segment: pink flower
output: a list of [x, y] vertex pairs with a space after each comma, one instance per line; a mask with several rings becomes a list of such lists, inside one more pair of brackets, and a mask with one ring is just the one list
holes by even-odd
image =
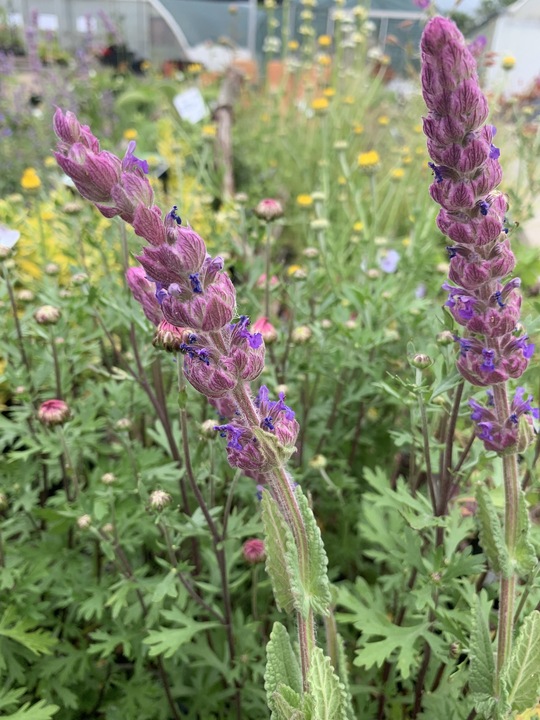
[[43, 401], [38, 411], [38, 419], [45, 425], [50, 427], [64, 424], [70, 417], [71, 412], [68, 405], [62, 400], [56, 399]]
[[281, 203], [277, 200], [269, 198], [260, 201], [255, 209], [255, 214], [261, 219], [267, 222], [270, 222], [283, 216], [284, 212]]
[[243, 557], [248, 563], [253, 564], [264, 562], [266, 554], [265, 553], [265, 545], [263, 541], [255, 538], [254, 539], [250, 539], [245, 542], [242, 549]]
[[259, 333], [261, 334], [266, 345], [273, 343], [278, 337], [277, 332], [274, 326], [269, 322], [268, 318], [261, 316], [255, 322], [252, 326], [253, 333]]

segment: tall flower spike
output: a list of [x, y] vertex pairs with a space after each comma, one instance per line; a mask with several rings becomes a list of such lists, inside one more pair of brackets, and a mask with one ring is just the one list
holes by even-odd
[[[430, 188], [431, 197], [441, 206], [437, 219], [438, 228], [454, 243], [447, 248], [450, 260], [449, 282], [442, 286], [449, 293], [446, 306], [456, 322], [464, 328], [463, 338], [455, 337], [461, 347], [457, 363], [459, 370], [468, 381], [477, 386], [501, 385], [511, 378], [519, 378], [527, 367], [534, 348], [523, 333], [517, 330], [520, 313], [519, 279], [504, 280], [516, 265], [505, 227], [506, 197], [496, 189], [502, 178], [498, 148], [493, 145], [496, 127], [485, 123], [488, 115], [488, 103], [479, 86], [475, 60], [457, 27], [448, 19], [435, 17], [426, 24], [421, 42], [422, 64], [422, 90], [429, 114], [422, 120], [434, 178]], [[499, 416], [497, 423], [506, 430], [494, 434], [490, 431], [492, 420], [477, 422], [478, 435], [489, 449], [504, 452], [517, 445], [517, 424]], [[479, 414], [477, 410], [472, 417], [476, 422]]]

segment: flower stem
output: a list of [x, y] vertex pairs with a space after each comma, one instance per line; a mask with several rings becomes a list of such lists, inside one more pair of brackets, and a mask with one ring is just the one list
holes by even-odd
[[[497, 645], [497, 654], [495, 688], [497, 694], [500, 689], [501, 674], [512, 648], [515, 598], [516, 586], [516, 574], [514, 573], [509, 577], [505, 577], [503, 572], [500, 582], [499, 607], [499, 619]], [[519, 500], [520, 491], [517, 453], [502, 456], [505, 500], [504, 513], [504, 530], [505, 542], [509, 556], [513, 558], [517, 543]], [[493, 394], [495, 407], [498, 418], [503, 420], [509, 417], [510, 413], [506, 384], [493, 385]]]

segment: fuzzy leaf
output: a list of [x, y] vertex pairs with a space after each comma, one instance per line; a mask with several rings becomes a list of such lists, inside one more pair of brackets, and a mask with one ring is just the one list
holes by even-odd
[[524, 575], [528, 575], [536, 566], [537, 560], [535, 549], [530, 540], [530, 520], [527, 508], [527, 504], [524, 493], [520, 491], [519, 503], [518, 526], [517, 531], [518, 537], [515, 552], [515, 559], [519, 572]]
[[328, 562], [321, 535], [313, 513], [304, 494], [298, 489], [296, 495], [306, 531], [307, 539], [307, 561], [305, 568], [301, 563], [297, 548], [293, 546], [288, 547], [287, 560], [293, 593], [296, 598], [296, 607], [305, 619], [311, 610], [316, 613], [326, 615], [331, 601], [330, 588], [327, 573]]
[[525, 618], [514, 646], [513, 651], [503, 675], [504, 683], [508, 692], [508, 701], [513, 712], [521, 712], [530, 708], [537, 702], [540, 689], [540, 612], [535, 610]]
[[321, 648], [315, 647], [311, 657], [311, 663], [308, 677], [311, 696], [313, 700], [313, 720], [346, 720], [344, 704], [344, 688], [333, 669], [329, 658], [325, 656]]
[[476, 605], [469, 652], [470, 669], [469, 678], [470, 691], [477, 710], [481, 709], [485, 712], [489, 708], [494, 707], [496, 703], [494, 696], [494, 681], [495, 669], [493, 651], [489, 628], [489, 617], [490, 605], [483, 595], [475, 600]]
[[511, 574], [510, 561], [504, 539], [500, 521], [488, 490], [484, 485], [478, 485], [476, 493], [476, 497], [478, 504], [477, 516], [480, 526], [479, 536], [481, 545], [494, 572], [501, 572], [507, 577]]
[[345, 645], [343, 639], [340, 634], [337, 634], [337, 650], [338, 674], [343, 687], [344, 705], [344, 718], [347, 720], [355, 720], [354, 711], [352, 705], [349, 678], [348, 665], [348, 661], [345, 650]]
[[55, 705], [47, 705], [46, 700], [40, 700], [40, 701], [31, 706], [30, 703], [26, 703], [14, 713], [9, 715], [4, 715], [4, 720], [48, 720], [57, 713], [60, 708]]
[[302, 693], [302, 678], [298, 660], [293, 650], [287, 630], [282, 624], [275, 622], [266, 648], [267, 658], [265, 673], [265, 687], [269, 707], [277, 713], [277, 709], [274, 703], [274, 696], [280, 686], [286, 686], [299, 695]]
[[288, 687], [281, 685], [277, 691], [273, 693], [271, 701], [274, 709], [272, 716], [272, 720], [305, 720], [306, 717], [300, 708], [302, 701], [300, 694], [296, 693]]
[[265, 532], [266, 570], [270, 578], [276, 603], [279, 609], [289, 614], [295, 608], [295, 601], [292, 591], [289, 570], [286, 559], [289, 546], [295, 550], [292, 534], [275, 501], [268, 492], [264, 490], [262, 501], [262, 518]]

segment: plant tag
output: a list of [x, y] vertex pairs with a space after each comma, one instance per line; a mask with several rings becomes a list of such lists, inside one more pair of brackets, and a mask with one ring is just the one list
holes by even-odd
[[176, 95], [172, 101], [178, 113], [182, 119], [194, 124], [198, 123], [208, 115], [208, 110], [199, 88], [193, 87], [185, 91]]

